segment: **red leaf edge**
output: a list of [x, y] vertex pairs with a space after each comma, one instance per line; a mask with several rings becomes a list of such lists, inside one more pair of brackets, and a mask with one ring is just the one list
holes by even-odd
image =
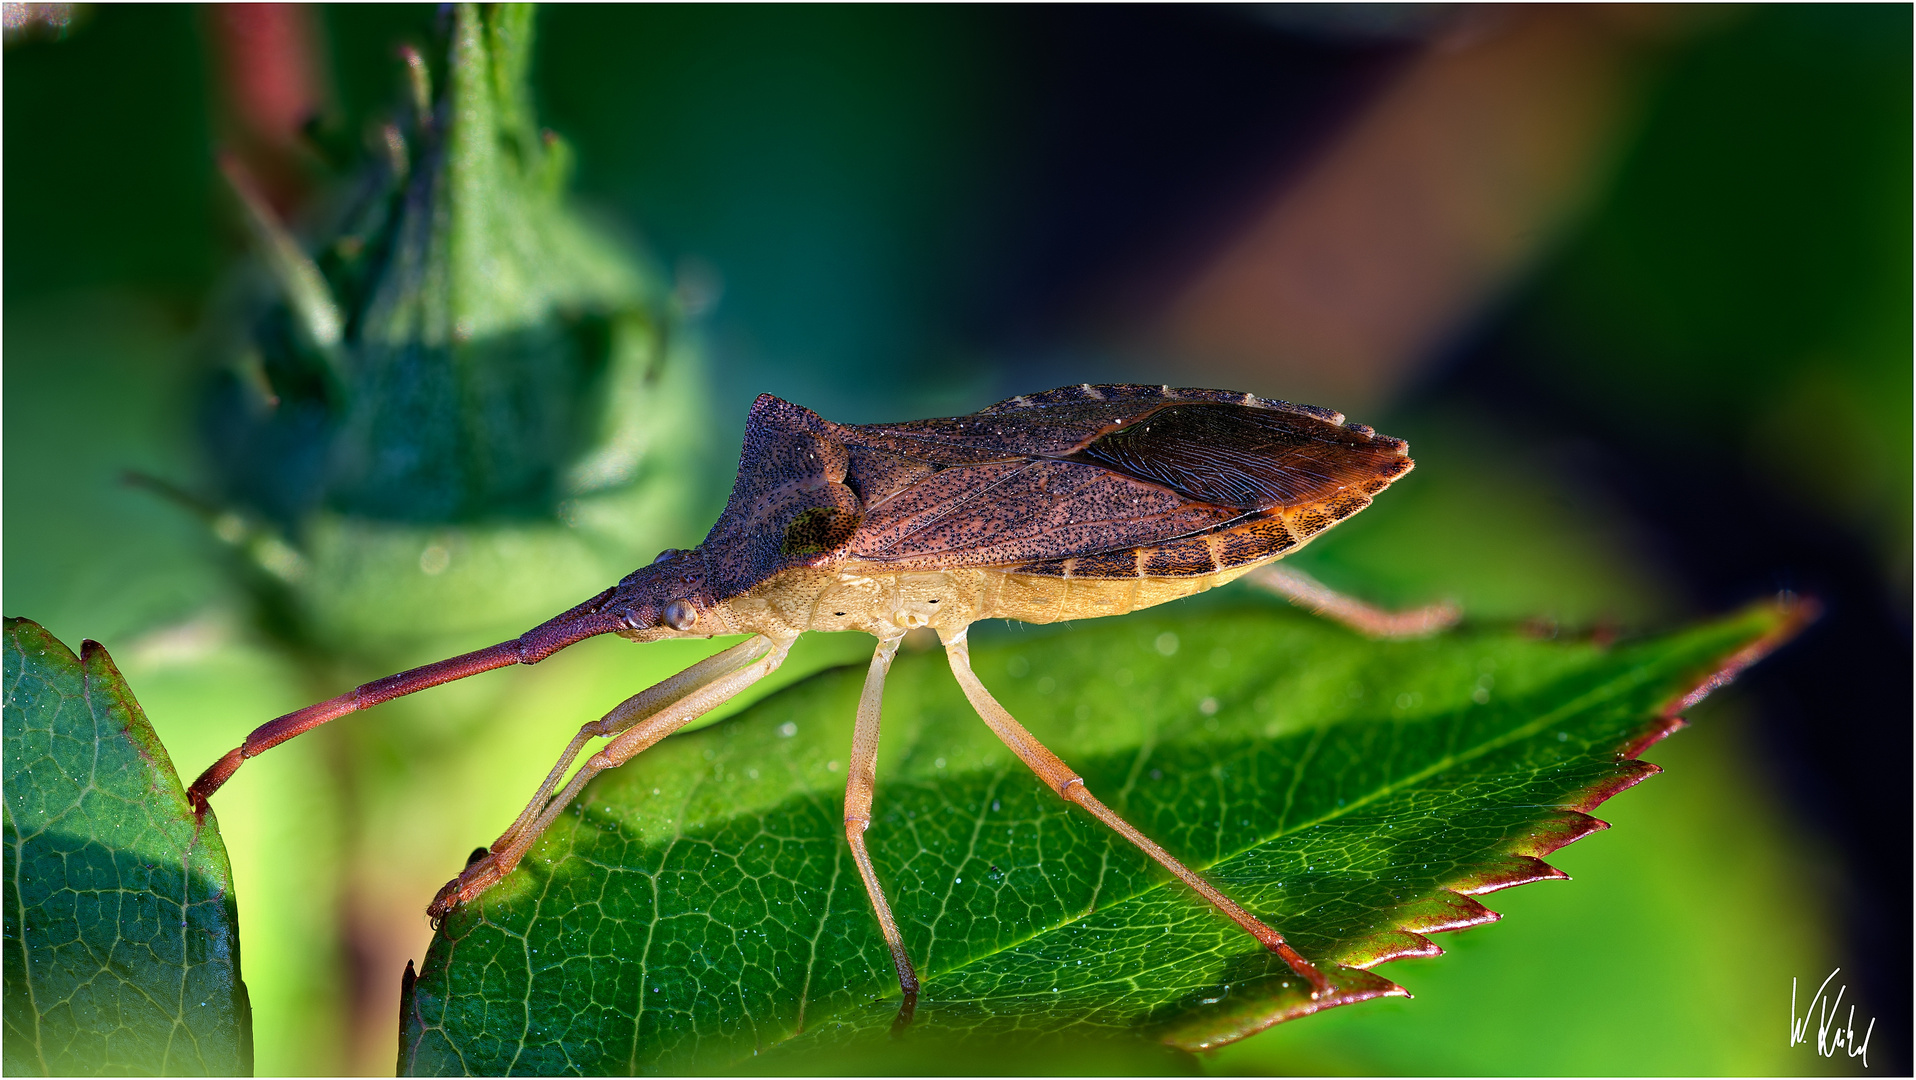
[[1613, 796], [1662, 771], [1658, 765], [1640, 760], [1641, 753], [1688, 724], [1681, 714], [1790, 640], [1821, 615], [1821, 606], [1815, 599], [1784, 593], [1771, 602], [1784, 616], [1777, 626], [1735, 653], [1690, 689], [1672, 698], [1645, 727], [1618, 748], [1616, 765], [1608, 775], [1569, 797], [1558, 812], [1509, 844], [1502, 858], [1474, 868], [1434, 894], [1404, 904], [1391, 915], [1395, 926], [1347, 945], [1336, 961], [1319, 964], [1333, 983], [1333, 993], [1272, 1010], [1249, 1003], [1237, 1014], [1213, 1015], [1166, 1033], [1162, 1041], [1188, 1051], [1212, 1050], [1281, 1023], [1330, 1008], [1378, 997], [1412, 996], [1406, 988], [1367, 970], [1391, 960], [1434, 957], [1445, 951], [1426, 934], [1457, 931], [1498, 921], [1502, 916], [1475, 900], [1473, 896], [1543, 880], [1569, 880], [1569, 875], [1543, 861], [1544, 856], [1610, 826], [1588, 813]]
[[[1393, 915], [1396, 927], [1347, 946], [1341, 961], [1347, 966], [1366, 969], [1396, 959], [1442, 955], [1443, 949], [1423, 935], [1460, 930], [1491, 923], [1502, 917], [1470, 897], [1537, 881], [1569, 879], [1569, 875], [1543, 861], [1543, 857], [1596, 832], [1609, 828], [1608, 823], [1589, 815], [1589, 811], [1662, 770], [1660, 766], [1639, 759], [1643, 752], [1689, 724], [1682, 714], [1790, 640], [1821, 615], [1822, 605], [1813, 598], [1784, 593], [1770, 602], [1785, 616], [1775, 627], [1735, 653], [1694, 686], [1669, 700], [1652, 721], [1620, 747], [1614, 771], [1565, 800], [1560, 814], [1537, 825], [1509, 845], [1505, 858], [1473, 869], [1438, 892], [1436, 902], [1427, 897], [1406, 905]], [[1429, 919], [1429, 910], [1459, 903], [1470, 905], [1455, 919]]]

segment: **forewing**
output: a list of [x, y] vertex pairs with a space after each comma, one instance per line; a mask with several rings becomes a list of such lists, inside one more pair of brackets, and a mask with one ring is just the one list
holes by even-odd
[[1185, 402], [1156, 409], [1137, 421], [1106, 431], [1066, 456], [1068, 460], [1104, 466], [1124, 475], [1164, 487], [1194, 500], [1252, 510], [1287, 508], [1323, 501], [1381, 479], [1387, 482], [1409, 466], [1402, 442], [1308, 416], [1242, 404]]
[[1003, 565], [1141, 545], [1215, 528], [1242, 517], [1244, 511], [1194, 501], [1093, 465], [1044, 458], [943, 468], [866, 515], [849, 551], [855, 556], [896, 563], [902, 568]]
[[1335, 428], [1343, 423], [1343, 416], [1333, 411], [1228, 391], [1122, 384], [1083, 384], [1007, 399], [968, 416], [846, 427], [859, 435], [851, 441], [862, 442], [933, 464], [970, 463], [1017, 456], [1064, 457], [1109, 431], [1126, 426], [1169, 404], [1236, 404], [1318, 421]]
[[1222, 391], [1112, 385], [1072, 387], [1007, 400], [971, 416], [885, 425], [835, 426], [851, 451], [847, 485], [859, 493], [865, 515], [849, 553], [906, 566], [998, 565], [1081, 556], [1145, 546], [1222, 528], [1260, 513], [1375, 493], [1411, 466], [1403, 443], [1326, 411]]

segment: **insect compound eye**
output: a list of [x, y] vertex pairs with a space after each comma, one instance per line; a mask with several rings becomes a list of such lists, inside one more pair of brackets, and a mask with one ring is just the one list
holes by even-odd
[[674, 629], [683, 631], [691, 628], [697, 620], [697, 612], [692, 603], [682, 598], [671, 601], [663, 610], [663, 621]]

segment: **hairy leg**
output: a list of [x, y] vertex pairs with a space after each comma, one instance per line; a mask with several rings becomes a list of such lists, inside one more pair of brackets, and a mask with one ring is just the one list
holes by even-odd
[[1000, 739], [1061, 797], [1086, 809], [1184, 882], [1284, 960], [1313, 986], [1313, 996], [1329, 991], [1329, 983], [1318, 969], [1288, 945], [1280, 933], [1265, 925], [1091, 795], [1081, 777], [1042, 744], [998, 703], [972, 672], [964, 631], [944, 641], [951, 669], [974, 709]]
[[1389, 611], [1331, 589], [1300, 570], [1270, 564], [1243, 575], [1245, 580], [1280, 595], [1298, 607], [1332, 620], [1372, 639], [1398, 639], [1428, 636], [1455, 625], [1461, 616], [1460, 608], [1450, 601], [1397, 612]]

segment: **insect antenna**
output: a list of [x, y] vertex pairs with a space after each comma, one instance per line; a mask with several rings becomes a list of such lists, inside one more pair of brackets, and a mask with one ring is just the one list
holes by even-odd
[[409, 694], [505, 666], [535, 663], [585, 638], [629, 628], [621, 611], [608, 610], [608, 603], [618, 590], [614, 587], [512, 640], [374, 680], [336, 697], [286, 714], [256, 728], [242, 743], [206, 769], [189, 788], [186, 795], [196, 814], [202, 817], [208, 808], [208, 800], [238, 769], [245, 760], [327, 722]]

